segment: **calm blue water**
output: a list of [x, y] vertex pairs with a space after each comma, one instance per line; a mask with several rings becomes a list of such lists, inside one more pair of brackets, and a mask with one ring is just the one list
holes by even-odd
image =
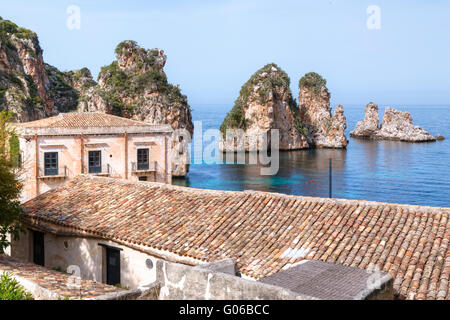
[[[392, 107], [410, 112], [413, 118], [414, 124], [421, 126], [433, 135], [442, 134], [447, 140], [430, 143], [412, 143], [385, 141], [369, 141], [350, 138], [348, 134], [364, 116], [364, 106], [344, 106], [347, 123], [347, 136], [350, 142], [346, 150], [317, 149], [285, 152], [280, 152], [280, 168], [276, 176], [260, 176], [260, 165], [226, 164], [192, 164], [187, 177], [174, 179], [174, 184], [198, 188], [226, 190], [257, 190], [298, 195], [328, 197], [328, 158], [333, 158], [333, 198], [360, 199], [387, 202], [435, 206], [450, 207], [450, 106], [424, 106]], [[193, 106], [193, 121], [202, 121], [202, 130], [219, 127], [230, 106]], [[380, 119], [384, 113], [384, 106], [380, 106]]]

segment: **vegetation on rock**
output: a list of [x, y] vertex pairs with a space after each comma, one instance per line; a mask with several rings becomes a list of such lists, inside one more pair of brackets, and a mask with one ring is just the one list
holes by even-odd
[[309, 88], [315, 95], [319, 95], [322, 91], [324, 89], [325, 89], [328, 97], [330, 97], [330, 94], [326, 86], [327, 81], [320, 75], [317, 73], [313, 72], [309, 72], [302, 77], [299, 82], [299, 87], [302, 88]]
[[15, 46], [12, 42], [11, 36], [14, 36], [20, 39], [31, 40], [37, 50], [36, 54], [43, 53], [39, 45], [37, 34], [32, 31], [28, 29], [19, 27], [14, 23], [8, 20], [4, 20], [4, 19], [0, 17], [0, 41], [6, 44], [7, 48], [14, 51], [16, 50]]
[[[105, 102], [110, 105], [114, 113], [122, 116], [124, 112], [132, 115], [139, 109], [140, 97], [145, 94], [156, 93], [160, 95], [164, 95], [169, 99], [168, 103], [173, 106], [180, 106], [190, 108], [187, 102], [187, 97], [181, 93], [180, 87], [169, 84], [165, 73], [160, 65], [158, 65], [156, 58], [160, 51], [156, 49], [148, 50], [139, 47], [135, 41], [127, 40], [118, 44], [115, 50], [118, 59], [123, 55], [133, 55], [135, 64], [132, 68], [120, 68], [118, 61], [114, 61], [109, 65], [102, 67], [97, 80], [103, 82], [102, 88], [98, 92]], [[131, 101], [133, 103], [125, 103], [124, 100]]]
[[36, 60], [43, 54], [36, 34], [28, 29], [18, 27], [15, 23], [0, 18], [0, 52], [3, 56], [0, 69], [0, 110], [7, 110], [15, 112], [17, 116], [26, 114], [28, 117], [33, 114], [44, 113], [44, 105], [45, 103], [39, 95], [36, 84], [31, 75], [25, 73], [25, 69], [19, 54], [19, 50], [26, 50], [26, 53], [32, 58], [26, 61]]
[[58, 111], [62, 112], [66, 112], [73, 111], [77, 109], [78, 100], [80, 96], [79, 92], [73, 87], [71, 77], [73, 72], [61, 72], [56, 68], [47, 64], [44, 65], [49, 81], [48, 94], [49, 98], [53, 101]]

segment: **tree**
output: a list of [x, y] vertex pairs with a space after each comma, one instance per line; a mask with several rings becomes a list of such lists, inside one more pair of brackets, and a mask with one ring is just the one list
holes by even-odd
[[20, 152], [17, 145], [17, 137], [11, 125], [13, 114], [2, 110], [0, 113], [0, 255], [10, 244], [6, 235], [10, 234], [13, 239], [17, 240], [20, 234], [23, 230], [19, 223], [21, 211], [19, 198], [23, 185], [19, 182], [17, 160]]

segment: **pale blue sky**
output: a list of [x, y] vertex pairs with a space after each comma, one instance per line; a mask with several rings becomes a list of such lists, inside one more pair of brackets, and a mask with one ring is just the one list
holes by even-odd
[[[298, 80], [306, 72], [317, 71], [327, 79], [333, 104], [364, 104], [370, 101], [397, 106], [404, 104], [450, 104], [450, 1], [428, 0], [308, 0], [275, 1], [257, 0], [223, 1], [140, 1], [136, 0], [120, 1], [43, 0], [15, 1], [1, 0], [0, 15], [38, 33], [45, 61], [64, 71], [87, 66], [96, 77], [102, 65], [109, 64], [114, 58], [114, 47], [121, 41], [127, 39], [136, 40], [142, 47], [163, 49], [169, 57], [165, 69], [171, 83], [179, 84], [191, 104], [232, 104], [239, 92], [241, 85], [258, 69], [267, 63], [275, 62], [289, 74], [294, 95], [298, 95]], [[367, 15], [366, 10], [369, 5], [378, 5], [381, 9], [381, 30], [370, 30], [366, 27]], [[81, 30], [69, 30], [66, 26], [67, 15], [66, 10], [69, 5], [78, 5], [81, 10]]]

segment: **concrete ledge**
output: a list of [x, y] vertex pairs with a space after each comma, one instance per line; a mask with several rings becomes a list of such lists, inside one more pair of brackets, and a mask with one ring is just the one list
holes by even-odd
[[149, 125], [147, 126], [129, 126], [95, 127], [88, 127], [68, 128], [64, 127], [52, 128], [23, 128], [20, 134], [25, 137], [35, 136], [33, 135], [42, 136], [61, 136], [84, 135], [108, 135], [125, 134], [123, 133], [132, 134], [150, 134], [154, 133], [161, 134], [166, 134], [170, 135], [174, 132], [171, 127], [167, 125]]
[[45, 288], [32, 281], [25, 278], [17, 275], [9, 271], [0, 270], [0, 275], [3, 274], [8, 273], [28, 292], [32, 294], [34, 300], [64, 300], [65, 297], [55, 292]]
[[155, 283], [142, 287], [135, 289], [122, 292], [108, 294], [91, 298], [85, 300], [158, 300], [160, 288], [160, 284], [156, 282]]
[[316, 300], [314, 297], [298, 294], [287, 289], [267, 284], [245, 279], [225, 273], [213, 271], [197, 267], [188, 266], [164, 261], [157, 261], [157, 282], [161, 284], [161, 289], [159, 297], [160, 300]]
[[223, 259], [225, 260], [220, 260], [215, 262], [207, 263], [194, 267], [196, 268], [202, 269], [229, 274], [235, 276], [237, 275], [237, 270], [234, 259]]

